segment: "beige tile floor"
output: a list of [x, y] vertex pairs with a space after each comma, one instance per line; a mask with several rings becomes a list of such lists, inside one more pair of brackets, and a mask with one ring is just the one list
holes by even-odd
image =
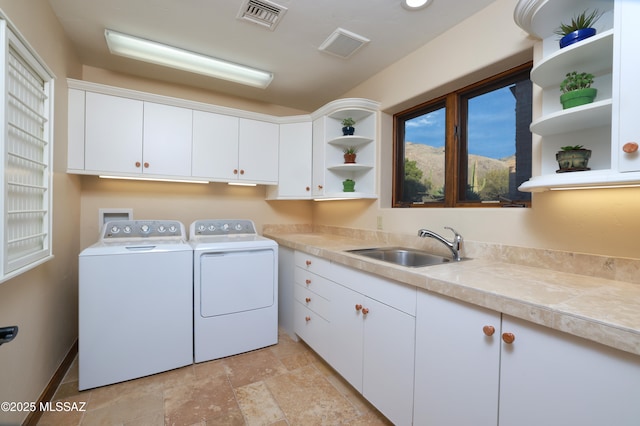
[[195, 364], [167, 372], [122, 383], [79, 392], [77, 360], [73, 363], [55, 394], [54, 401], [61, 401], [72, 407], [72, 402], [85, 403], [85, 411], [50, 411], [43, 414], [37, 425], [65, 426], [78, 425], [140, 426], [183, 425], [278, 425], [391, 425], [388, 421], [302, 342], [296, 342], [281, 331], [278, 345], [210, 362]]

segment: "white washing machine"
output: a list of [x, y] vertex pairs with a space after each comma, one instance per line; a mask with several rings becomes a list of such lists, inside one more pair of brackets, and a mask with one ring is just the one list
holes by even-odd
[[278, 276], [278, 247], [276, 242], [258, 235], [251, 220], [196, 220], [190, 227], [190, 242], [193, 248], [194, 316], [194, 361], [200, 362], [233, 355], [276, 344], [278, 340]]
[[193, 251], [187, 240], [184, 225], [177, 221], [123, 221], [111, 221], [104, 225], [98, 242], [80, 253], [79, 258], [79, 389], [83, 390], [137, 378], [176, 368], [193, 363]]

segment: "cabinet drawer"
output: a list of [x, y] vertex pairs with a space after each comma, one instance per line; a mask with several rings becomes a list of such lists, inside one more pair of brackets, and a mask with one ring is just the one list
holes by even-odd
[[329, 301], [326, 299], [311, 291], [303, 285], [296, 284], [294, 288], [294, 296], [297, 301], [319, 315], [326, 319], [329, 319]]
[[295, 283], [310, 290], [326, 299], [330, 300], [330, 281], [325, 278], [310, 272], [300, 267], [296, 267], [294, 273], [294, 279]]
[[329, 322], [297, 301], [294, 304], [294, 329], [295, 333], [323, 358], [327, 359], [329, 351]]
[[326, 276], [329, 272], [329, 268], [332, 263], [328, 260], [302, 252], [296, 250], [295, 255], [295, 265], [308, 271], [321, 275]]

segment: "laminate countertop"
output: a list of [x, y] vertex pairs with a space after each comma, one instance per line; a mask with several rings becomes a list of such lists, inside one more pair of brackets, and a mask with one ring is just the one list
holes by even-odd
[[398, 244], [385, 244], [378, 241], [341, 235], [313, 232], [292, 233], [288, 232], [268, 231], [263, 235], [276, 241], [279, 245], [320, 257], [347, 266], [490, 309], [635, 354], [640, 356], [640, 284], [614, 280], [480, 258], [416, 268], [400, 266], [346, 252], [353, 249], [389, 246]]

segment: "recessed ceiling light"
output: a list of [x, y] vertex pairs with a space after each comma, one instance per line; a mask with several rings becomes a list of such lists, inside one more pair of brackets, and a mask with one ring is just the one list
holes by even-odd
[[433, 0], [401, 0], [401, 3], [402, 7], [408, 10], [413, 11], [419, 10], [427, 7], [432, 1]]

